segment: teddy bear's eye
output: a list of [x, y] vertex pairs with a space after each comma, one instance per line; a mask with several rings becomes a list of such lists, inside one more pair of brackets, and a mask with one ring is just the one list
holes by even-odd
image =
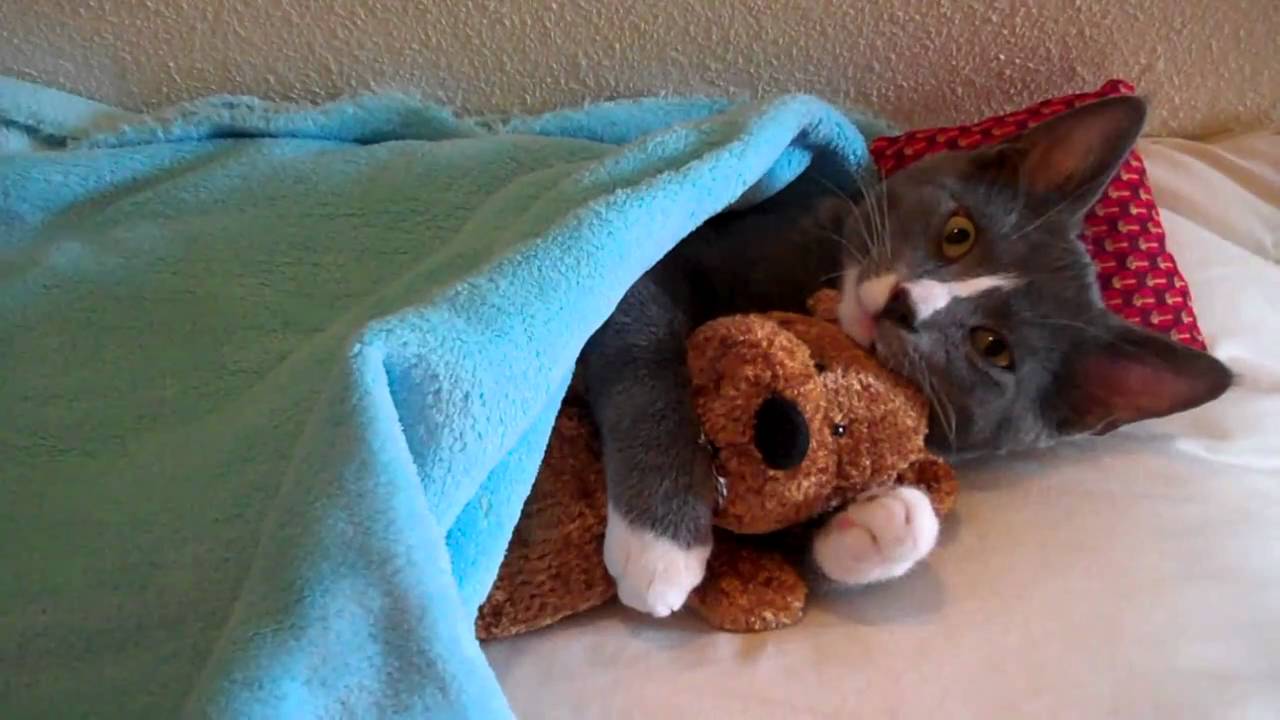
[[837, 423], [833, 425], [831, 430], [833, 435], [838, 438], [844, 436], [847, 431], [847, 427], [843, 424]]
[[816, 372], [820, 373], [820, 374], [825, 372], [827, 368], [825, 364], [820, 362], [815, 362], [815, 368]]

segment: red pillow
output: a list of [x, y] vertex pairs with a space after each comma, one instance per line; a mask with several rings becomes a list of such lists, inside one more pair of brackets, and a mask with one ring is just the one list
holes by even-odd
[[[1189, 288], [1166, 244], [1165, 234], [1140, 155], [1135, 151], [1130, 154], [1095, 205], [1087, 212], [1081, 239], [1097, 268], [1097, 276], [1107, 308], [1136, 325], [1159, 332], [1191, 347], [1204, 350], [1206, 346], [1193, 310]], [[1124, 80], [1111, 80], [1095, 91], [1051, 99], [1010, 114], [989, 118], [972, 125], [916, 130], [896, 136], [877, 138], [869, 148], [883, 176], [887, 176], [931, 153], [945, 150], [968, 149], [996, 143], [1061, 113], [1100, 98], [1133, 93], [1135, 88]]]

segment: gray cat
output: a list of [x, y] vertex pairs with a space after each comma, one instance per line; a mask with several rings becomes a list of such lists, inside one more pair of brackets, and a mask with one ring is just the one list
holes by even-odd
[[[583, 352], [587, 394], [602, 434], [610, 507], [604, 557], [625, 605], [659, 617], [676, 611], [702, 578], [710, 548], [715, 481], [691, 408], [683, 342], [693, 327], [723, 314], [776, 309], [804, 310], [804, 300], [825, 284], [841, 288], [840, 323], [848, 334], [925, 389], [933, 404], [928, 442], [935, 451], [956, 456], [1039, 447], [1071, 435], [1106, 433], [1122, 425], [1190, 409], [1219, 397], [1232, 384], [1232, 373], [1217, 359], [1126, 324], [1103, 308], [1091, 261], [1078, 240], [1082, 219], [1136, 141], [1147, 110], [1141, 99], [1122, 96], [1085, 105], [991, 148], [931, 155], [862, 193], [856, 202], [807, 176], [759, 207], [716, 217], [690, 236], [635, 284]], [[922, 492], [903, 488], [856, 502], [827, 519], [814, 535], [811, 553], [820, 572], [839, 583], [864, 584], [901, 575], [930, 551], [937, 537], [938, 522]]]

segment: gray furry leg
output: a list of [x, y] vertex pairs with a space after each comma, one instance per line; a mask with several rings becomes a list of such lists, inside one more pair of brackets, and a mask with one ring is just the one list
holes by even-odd
[[633, 287], [605, 326], [593, 337], [584, 354], [587, 394], [601, 434], [609, 502], [609, 512], [604, 559], [618, 586], [620, 600], [638, 610], [660, 617], [679, 609], [702, 578], [711, 545], [711, 515], [716, 494], [709, 455], [698, 441], [699, 433], [691, 402], [684, 346], [690, 323], [686, 309], [652, 278], [646, 277]]

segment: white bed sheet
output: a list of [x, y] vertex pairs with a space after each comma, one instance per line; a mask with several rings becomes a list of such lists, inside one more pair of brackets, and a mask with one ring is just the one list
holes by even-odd
[[818, 600], [800, 626], [771, 634], [740, 636], [710, 632], [690, 617], [651, 622], [614, 606], [532, 635], [491, 644], [486, 651], [521, 718], [677, 718], [712, 715], [730, 718], [1280, 718], [1280, 133], [1257, 133], [1208, 143], [1148, 139], [1142, 144], [1172, 246], [1189, 281], [1204, 330], [1215, 351], [1242, 374], [1241, 384], [1213, 406], [1092, 441], [964, 468], [965, 489], [939, 548], [926, 565], [896, 582]]

